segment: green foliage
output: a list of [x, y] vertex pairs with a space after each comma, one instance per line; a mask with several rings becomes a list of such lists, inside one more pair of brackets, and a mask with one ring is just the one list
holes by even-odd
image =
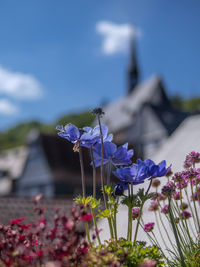
[[183, 99], [180, 95], [176, 95], [171, 98], [172, 105], [176, 108], [180, 109], [187, 112], [196, 112], [200, 111], [200, 98], [198, 97], [194, 97], [187, 99]]
[[88, 266], [114, 266], [133, 267], [137, 267], [147, 259], [156, 261], [156, 266], [166, 266], [161, 255], [158, 248], [154, 246], [150, 247], [146, 247], [145, 242], [135, 243], [134, 245], [132, 241], [127, 241], [121, 238], [116, 242], [112, 240], [108, 241], [101, 246], [93, 247], [90, 249], [86, 259], [87, 264], [88, 262]]
[[141, 202], [137, 195], [135, 194], [132, 195], [134, 196], [123, 196], [121, 202], [122, 205], [126, 205], [127, 207], [131, 206], [129, 207], [139, 207], [141, 206]]
[[114, 187], [111, 183], [110, 185], [105, 185], [104, 187], [105, 193], [109, 196], [113, 193], [114, 189]]
[[83, 197], [79, 195], [80, 196], [77, 196], [74, 200], [77, 204], [81, 204], [85, 206], [89, 206], [93, 209], [94, 209], [100, 206], [100, 199], [98, 200], [92, 197], [93, 196]]
[[56, 125], [65, 125], [69, 123], [71, 123], [75, 125], [79, 128], [85, 127], [86, 126], [90, 126], [94, 120], [95, 119], [95, 115], [88, 111], [86, 111], [81, 113], [75, 114], [70, 114], [66, 116], [61, 117], [56, 123]]
[[104, 209], [103, 211], [99, 210], [98, 209], [99, 215], [98, 213], [97, 217], [104, 218], [112, 218], [110, 217], [114, 216], [115, 211], [114, 208], [109, 208], [111, 209]]

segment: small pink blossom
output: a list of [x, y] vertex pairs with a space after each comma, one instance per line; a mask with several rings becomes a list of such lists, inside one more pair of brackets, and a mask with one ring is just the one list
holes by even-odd
[[144, 225], [144, 231], [147, 232], [151, 232], [154, 228], [155, 223], [154, 222], [150, 222]]

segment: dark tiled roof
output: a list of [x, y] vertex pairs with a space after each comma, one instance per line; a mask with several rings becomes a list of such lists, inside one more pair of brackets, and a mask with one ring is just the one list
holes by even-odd
[[[73, 171], [78, 172], [80, 171], [79, 157], [78, 153], [73, 151], [73, 144], [72, 144], [68, 141], [56, 135], [52, 135], [40, 134], [40, 141], [51, 169], [57, 169], [62, 168]], [[84, 162], [86, 171], [88, 171], [89, 164], [90, 160], [88, 150], [84, 149], [83, 150]]]

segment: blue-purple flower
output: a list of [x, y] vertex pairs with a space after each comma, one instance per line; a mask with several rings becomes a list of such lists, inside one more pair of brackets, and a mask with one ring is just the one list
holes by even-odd
[[[101, 141], [100, 127], [98, 126], [97, 125], [94, 129], [90, 127], [84, 127], [83, 129], [83, 133], [80, 139], [81, 141], [81, 145], [86, 147], [89, 148], [93, 145], [98, 142], [100, 143]], [[113, 135], [111, 134], [108, 135], [108, 129], [106, 125], [102, 125], [101, 128], [102, 130], [103, 142], [111, 142], [113, 138]]]
[[[94, 129], [90, 127], [84, 127], [83, 129], [79, 129], [75, 126], [72, 124], [70, 123], [65, 126], [60, 126], [59, 124], [56, 128], [58, 131], [59, 129], [58, 135], [62, 137], [75, 144], [78, 140], [79, 141], [81, 146], [83, 146], [89, 148], [93, 145], [98, 142], [100, 142], [100, 130], [99, 126], [96, 126]], [[102, 129], [103, 140], [106, 141], [112, 141], [112, 134], [108, 135], [108, 130], [107, 126], [103, 125], [102, 126], [101, 125]]]
[[59, 130], [58, 135], [63, 138], [64, 138], [73, 143], [75, 143], [79, 140], [81, 136], [81, 132], [80, 131], [77, 127], [70, 123], [65, 126], [61, 126], [61, 125], [56, 126], [56, 129]]
[[[117, 148], [117, 147], [114, 143], [107, 141], [106, 140], [103, 144], [103, 164], [110, 162], [114, 165], [126, 165], [131, 164], [131, 160], [130, 159], [133, 155], [133, 151], [132, 149], [128, 150], [128, 143], [125, 144]], [[95, 165], [97, 167], [101, 165], [101, 143], [96, 143], [93, 147], [93, 153]]]
[[[161, 161], [157, 166], [152, 160], [149, 159], [144, 160], [143, 162], [146, 166], [148, 169], [148, 177], [151, 178], [160, 177], [164, 176], [167, 172], [168, 168], [166, 168], [166, 162], [165, 160]], [[137, 161], [138, 164], [141, 164], [142, 162], [139, 158]]]
[[124, 183], [133, 183], [134, 185], [144, 183], [144, 180], [148, 177], [147, 174], [147, 169], [145, 165], [146, 164], [141, 163], [139, 164], [134, 164], [130, 166], [126, 167], [121, 167], [117, 169], [117, 170], [112, 173], [117, 177]]

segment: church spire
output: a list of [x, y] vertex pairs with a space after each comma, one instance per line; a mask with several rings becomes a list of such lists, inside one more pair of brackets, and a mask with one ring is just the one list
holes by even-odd
[[134, 35], [133, 37], [133, 33], [131, 33], [130, 38], [130, 61], [128, 69], [128, 94], [129, 94], [133, 91], [135, 87], [138, 83], [139, 77], [138, 69], [136, 55], [136, 41]]

